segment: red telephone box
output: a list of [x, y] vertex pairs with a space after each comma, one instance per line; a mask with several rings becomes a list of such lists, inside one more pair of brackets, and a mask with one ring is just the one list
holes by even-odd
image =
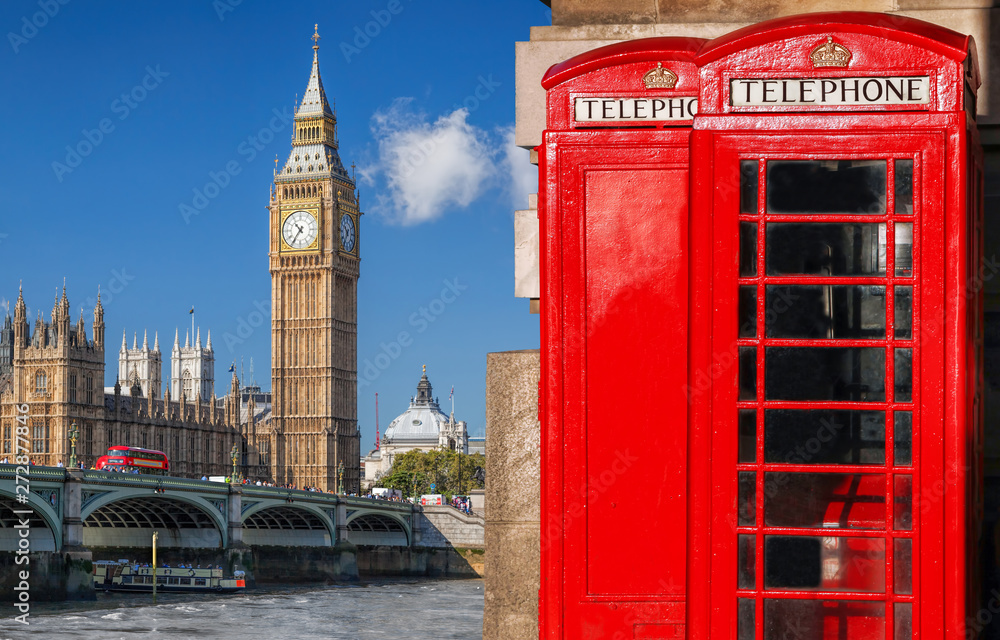
[[548, 92], [548, 126], [541, 151], [540, 227], [541, 235], [544, 444], [542, 448], [543, 539], [540, 605], [542, 638], [684, 638], [686, 584], [687, 424], [688, 243], [689, 142], [698, 93], [698, 72], [692, 60], [703, 40], [658, 38], [603, 47], [554, 66], [542, 81]]
[[972, 39], [920, 21], [878, 14], [840, 13], [790, 17], [753, 26], [712, 41], [649, 39], [598, 49], [553, 67], [546, 76], [549, 119], [541, 150], [542, 526], [540, 621], [542, 638], [678, 638], [731, 640], [964, 638], [980, 604], [977, 553], [981, 515], [981, 324], [982, 168], [974, 118], [978, 73]]
[[706, 299], [692, 314], [691, 372], [709, 371], [712, 384], [705, 402], [694, 402], [691, 429], [692, 575], [711, 576], [711, 581], [691, 581], [689, 624], [701, 637], [770, 640], [789, 637], [852, 640], [966, 637], [966, 617], [978, 611], [977, 551], [981, 505], [981, 294], [974, 281], [981, 254], [981, 161], [975, 126], [975, 96], [979, 81], [973, 39], [927, 23], [879, 14], [839, 13], [791, 17], [752, 26], [708, 43], [696, 58], [701, 71], [700, 109], [692, 139], [692, 290]]

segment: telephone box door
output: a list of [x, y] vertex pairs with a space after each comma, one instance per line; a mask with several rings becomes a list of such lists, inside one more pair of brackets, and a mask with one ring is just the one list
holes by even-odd
[[585, 639], [684, 638], [686, 565], [687, 369], [689, 129], [678, 130], [546, 132], [541, 161], [546, 186], [542, 218], [543, 256], [543, 369], [545, 430], [543, 446], [544, 510], [540, 612], [543, 638]]
[[711, 638], [742, 640], [790, 638], [858, 640], [942, 637], [943, 599], [920, 597], [943, 592], [944, 500], [914, 500], [928, 495], [945, 475], [945, 207], [954, 203], [961, 175], [945, 176], [945, 150], [965, 133], [960, 114], [925, 119], [924, 126], [878, 131], [874, 119], [845, 132], [780, 133], [809, 129], [808, 116], [784, 116], [769, 123], [769, 134], [695, 131], [694, 153], [709, 159], [711, 186], [700, 191], [711, 204], [712, 216], [693, 216], [693, 234], [699, 247], [711, 247], [712, 255], [698, 259], [692, 286], [712, 291], [710, 350], [698, 357], [714, 378], [707, 438], [694, 446], [711, 449]]

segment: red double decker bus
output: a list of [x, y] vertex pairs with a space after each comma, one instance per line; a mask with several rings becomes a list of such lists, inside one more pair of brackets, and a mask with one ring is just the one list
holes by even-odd
[[110, 446], [106, 455], [100, 457], [96, 463], [96, 469], [129, 473], [139, 473], [161, 475], [166, 475], [169, 470], [169, 463], [166, 455], [160, 451], [124, 446]]

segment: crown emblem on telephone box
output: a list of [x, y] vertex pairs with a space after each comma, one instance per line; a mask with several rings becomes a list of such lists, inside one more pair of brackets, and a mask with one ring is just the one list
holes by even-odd
[[677, 81], [677, 75], [670, 70], [662, 67], [662, 63], [658, 63], [657, 67], [644, 74], [642, 79], [647, 89], [673, 89]]
[[827, 41], [811, 51], [810, 56], [814, 67], [847, 67], [852, 56], [851, 52], [841, 44], [833, 42], [832, 37], [828, 36]]

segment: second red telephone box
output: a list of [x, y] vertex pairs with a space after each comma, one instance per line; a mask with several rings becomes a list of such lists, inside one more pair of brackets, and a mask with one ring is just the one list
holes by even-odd
[[968, 288], [981, 252], [981, 170], [974, 118], [978, 79], [972, 39], [927, 23], [875, 14], [841, 13], [795, 17], [757, 25], [711, 42], [698, 54], [702, 94], [693, 137], [692, 290], [708, 298], [692, 318], [692, 368], [712, 371], [711, 393], [692, 407], [691, 456], [694, 535], [690, 575], [711, 576], [711, 581], [691, 582], [689, 626], [705, 630], [696, 637], [777, 640], [790, 637], [844, 640], [966, 638], [966, 616], [979, 608], [975, 563], [979, 525], [980, 411], [981, 294]]

